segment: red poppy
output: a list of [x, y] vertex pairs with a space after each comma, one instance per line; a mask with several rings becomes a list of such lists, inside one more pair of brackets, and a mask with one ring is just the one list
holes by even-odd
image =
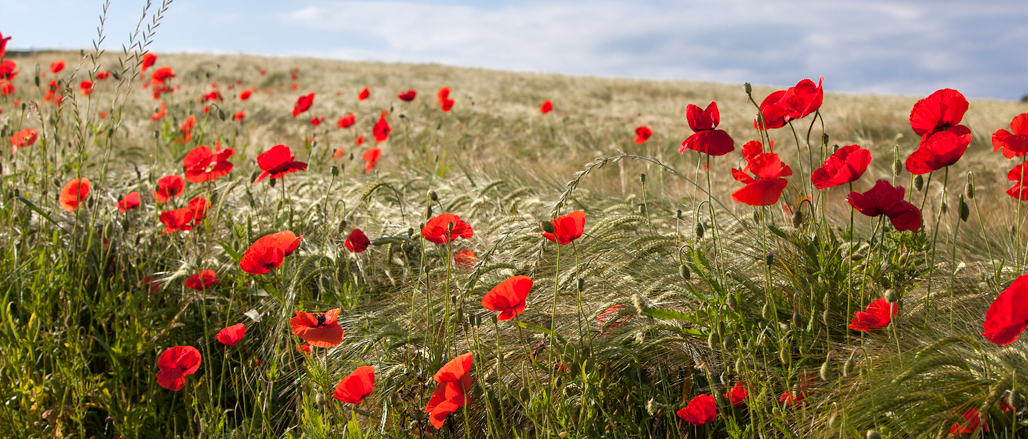
[[387, 140], [391, 131], [391, 129], [384, 115], [378, 120], [373, 127], [373, 135], [376, 143], [380, 143]]
[[728, 400], [731, 405], [736, 408], [745, 408], [749, 393], [749, 387], [742, 382], [738, 382], [724, 394], [724, 398]]
[[[373, 147], [364, 152], [362, 156], [366, 163], [365, 168], [365, 173], [370, 172], [376, 168], [382, 153], [381, 149], [377, 147]], [[363, 135], [357, 139], [361, 141], [358, 145], [363, 142]]]
[[209, 204], [207, 200], [201, 196], [197, 196], [192, 199], [188, 202], [188, 208], [193, 211], [194, 215], [194, 222], [198, 225], [205, 219]]
[[355, 139], [354, 144], [358, 146], [364, 143], [364, 137], [362, 134]]
[[966, 126], [958, 125], [945, 130], [928, 134], [922, 140], [918, 148], [906, 159], [905, 168], [911, 173], [917, 175], [924, 174], [938, 170], [956, 163], [963, 155], [972, 139], [972, 134]]
[[6, 46], [11, 38], [12, 37], [8, 37], [4, 38], [1, 32], [0, 34], [0, 58], [1, 58], [5, 55], [6, 51]]
[[1007, 194], [1014, 198], [1024, 201], [1028, 200], [1028, 182], [1025, 177], [1028, 177], [1028, 168], [1025, 168], [1023, 164], [1020, 164], [1006, 174], [1008, 179], [1015, 182], [1011, 188], [1006, 191]]
[[925, 139], [932, 134], [946, 130], [959, 124], [968, 108], [968, 101], [959, 91], [951, 89], [942, 89], [919, 101], [913, 106], [909, 119], [911, 127], [915, 133]]
[[256, 240], [246, 251], [240, 261], [240, 268], [245, 272], [252, 274], [264, 274], [275, 268], [281, 266], [284, 261], [284, 257], [291, 255], [298, 247], [302, 239], [302, 234], [299, 238], [291, 231], [284, 231], [278, 233], [267, 235]]
[[[597, 326], [602, 326], [606, 325], [607, 321], [628, 306], [624, 304], [617, 304], [609, 307], [595, 317]], [[609, 328], [615, 328], [620, 326], [632, 318], [634, 316], [630, 315], [620, 321], [609, 324]]]
[[229, 173], [233, 168], [233, 164], [226, 160], [235, 153], [234, 148], [229, 148], [222, 150], [220, 146], [220, 141], [215, 142], [216, 147], [213, 151], [207, 146], [199, 146], [190, 151], [185, 157], [183, 161], [185, 180], [194, 183], [201, 183], [207, 181], [213, 181]]
[[337, 124], [339, 128], [347, 128], [353, 125], [355, 121], [355, 115], [351, 113], [343, 117], [338, 120]]
[[716, 102], [711, 102], [705, 110], [693, 104], [687, 105], [687, 119], [690, 127], [695, 133], [684, 141], [679, 151], [680, 155], [688, 149], [715, 156], [724, 155], [734, 150], [734, 142], [725, 131], [716, 129], [720, 121], [719, 113]]
[[246, 329], [243, 323], [239, 323], [222, 329], [215, 337], [217, 341], [227, 346], [232, 346], [238, 343], [245, 335]]
[[132, 192], [128, 194], [117, 203], [118, 211], [121, 212], [126, 212], [135, 209], [139, 207], [141, 203], [141, 198], [139, 192]]
[[327, 348], [336, 346], [340, 344], [343, 338], [344, 334], [343, 330], [337, 321], [338, 314], [340, 313], [340, 308], [336, 308], [323, 313], [309, 313], [296, 311], [296, 316], [290, 319], [289, 322], [292, 329], [292, 333], [308, 343], [312, 346], [317, 347]]
[[896, 230], [903, 231], [916, 231], [922, 226], [922, 218], [920, 210], [913, 204], [903, 199], [905, 191], [904, 187], [893, 187], [887, 180], [879, 179], [873, 188], [863, 193], [851, 192], [846, 200], [856, 209], [867, 216], [874, 217], [884, 214], [889, 217]]
[[446, 99], [441, 102], [441, 107], [442, 111], [447, 112], [449, 112], [452, 108], [455, 102], [453, 99]]
[[309, 109], [313, 103], [315, 95], [314, 93], [310, 93], [310, 94], [299, 97], [294, 105], [294, 108], [292, 113], [294, 117], [295, 117]]
[[184, 386], [185, 376], [195, 373], [198, 369], [201, 361], [201, 354], [196, 348], [189, 346], [177, 346], [166, 349], [160, 356], [157, 364], [160, 371], [156, 373], [157, 381], [160, 386], [172, 391], [178, 391]]
[[62, 87], [58, 84], [57, 80], [52, 80], [47, 87], [47, 91], [42, 100], [48, 102], [54, 105], [60, 105], [63, 99], [61, 92]]
[[345, 403], [356, 404], [363, 402], [364, 398], [371, 394], [373, 390], [374, 380], [374, 368], [370, 366], [363, 366], [358, 368], [352, 373], [340, 381], [335, 388], [333, 395], [334, 398]]
[[284, 145], [276, 145], [258, 156], [256, 160], [260, 169], [263, 171], [253, 183], [258, 183], [265, 178], [280, 179], [286, 174], [293, 173], [307, 169], [307, 164], [302, 162], [294, 161], [295, 157], [290, 148]]
[[93, 86], [93, 82], [88, 80], [83, 80], [80, 84], [80, 89], [84, 95], [88, 96], [90, 93]]
[[243, 122], [246, 116], [244, 111], [239, 111], [234, 115], [233, 120], [233, 121], [238, 122]]
[[151, 79], [150, 84], [156, 86], [163, 85], [165, 81], [171, 78], [174, 78], [175, 76], [171, 67], [161, 67], [153, 72], [151, 75]]
[[366, 235], [359, 228], [355, 228], [348, 236], [344, 243], [345, 247], [350, 251], [354, 253], [359, 253], [365, 251], [370, 244], [370, 241]]
[[8, 81], [13, 79], [20, 71], [16, 70], [17, 66], [15, 62], [8, 60], [2, 60], [0, 63], [0, 79]]
[[[438, 245], [442, 245], [459, 237], [470, 239], [473, 235], [472, 227], [460, 219], [459, 216], [448, 213], [443, 213], [430, 219], [423, 228], [421, 233], [424, 238]], [[450, 229], [450, 224], [452, 224], [452, 232]]]
[[153, 191], [153, 196], [158, 203], [166, 203], [170, 198], [177, 197], [183, 194], [185, 185], [183, 177], [176, 175], [169, 175], [159, 179], [157, 189]]
[[215, 90], [201, 96], [201, 102], [218, 101], [224, 101], [223, 97], [220, 91]]
[[992, 140], [995, 153], [1003, 149], [1003, 155], [1008, 158], [1020, 156], [1028, 155], [1028, 113], [1024, 113], [1014, 117], [1010, 124], [1011, 132], [1004, 129], [997, 130], [993, 135]]
[[166, 110], [166, 104], [165, 102], [161, 102], [160, 107], [160, 109], [155, 113], [151, 115], [151, 119], [156, 122], [156, 121], [160, 120], [165, 117], [167, 113]]
[[717, 409], [715, 400], [713, 396], [708, 394], [701, 394], [690, 400], [686, 407], [681, 409], [676, 413], [679, 417], [693, 425], [704, 425], [714, 421], [717, 415]]
[[637, 135], [633, 141], [637, 144], [642, 144], [646, 142], [652, 135], [652, 131], [649, 127], [645, 126], [640, 126], [635, 129], [635, 132]]
[[248, 100], [251, 96], [252, 94], [252, 90], [248, 89], [242, 91], [239, 96], [240, 101], [244, 101]]
[[62, 71], [63, 71], [66, 66], [66, 63], [62, 60], [58, 60], [60, 61], [53, 62], [50, 66], [50, 72], [54, 74], [56, 74]]
[[0, 95], [5, 96], [9, 96], [15, 92], [16, 88], [12, 83], [8, 81], [4, 81], [0, 80]]
[[456, 253], [453, 258], [455, 265], [461, 270], [466, 272], [471, 270], [477, 262], [477, 258], [474, 252], [469, 250], [465, 250]]
[[438, 384], [424, 411], [430, 414], [430, 421], [435, 428], [441, 428], [447, 416], [466, 404], [466, 393], [470, 390], [471, 384], [470, 368], [473, 362], [472, 353], [469, 352], [453, 359], [443, 366], [433, 377]]
[[142, 58], [141, 69], [142, 72], [146, 72], [148, 68], [154, 65], [157, 59], [157, 55], [153, 53], [149, 52], [144, 54]]
[[79, 179], [74, 179], [65, 185], [60, 194], [59, 199], [59, 203], [62, 209], [69, 212], [76, 210], [79, 204], [87, 198], [90, 190], [90, 182], [86, 177]]
[[780, 396], [779, 401], [789, 406], [796, 407], [803, 405], [806, 396], [804, 391], [798, 391], [794, 392], [789, 391], [783, 392]]
[[38, 135], [38, 130], [34, 129], [26, 129], [16, 132], [10, 139], [12, 146], [12, 154], [15, 154], [18, 148], [22, 148], [31, 146], [36, 142]]
[[[784, 177], [791, 176], [792, 172], [790, 167], [782, 163], [778, 155], [772, 152], [766, 153], [753, 153], [751, 149], [753, 142], [749, 142], [744, 148], [743, 152], [748, 158], [747, 166], [742, 170], [732, 169], [733, 178], [740, 182], [745, 183], [743, 187], [734, 192], [732, 196], [735, 201], [753, 206], [765, 206], [777, 203], [788, 182]], [[747, 173], [752, 173], [756, 178], [752, 177]], [[758, 141], [756, 146], [760, 146]]]
[[580, 237], [584, 233], [585, 216], [584, 212], [575, 210], [567, 215], [556, 218], [551, 223], [554, 228], [554, 233], [542, 233], [543, 237], [553, 242], [557, 242], [561, 245], [566, 245]]
[[879, 298], [867, 306], [865, 311], [856, 311], [855, 316], [852, 320], [849, 329], [863, 332], [866, 331], [876, 331], [886, 327], [890, 323], [892, 318], [898, 311], [898, 306], [890, 303], [884, 298]]
[[181, 127], [182, 137], [181, 142], [183, 143], [191, 141], [192, 137], [192, 130], [196, 127], [197, 121], [195, 115], [190, 115], [184, 122]]
[[405, 92], [399, 93], [398, 96], [399, 99], [405, 101], [405, 102], [409, 102], [414, 100], [416, 96], [416, 91], [412, 89], [410, 89]]
[[140, 285], [146, 289], [147, 289], [150, 294], [153, 294], [159, 291], [162, 285], [162, 283], [158, 281], [151, 276], [148, 275], [143, 277], [140, 281]]
[[988, 432], [988, 426], [986, 421], [985, 423], [985, 416], [980, 413], [977, 409], [972, 408], [963, 412], [962, 416], [966, 421], [968, 425], [966, 426], [959, 423], [954, 423], [949, 430], [950, 435], [973, 434], [981, 427], [983, 432]]
[[365, 87], [361, 91], [358, 96], [358, 100], [360, 101], [364, 101], [365, 100], [369, 97], [371, 92], [370, 92], [369, 88]]
[[308, 344], [304, 344], [302, 345], [297, 347], [295, 350], [299, 352], [304, 352], [305, 356], [309, 356], [310, 354], [310, 345]]
[[1020, 276], [1008, 287], [998, 295], [985, 314], [984, 327], [985, 331], [982, 335], [997, 345], [1004, 346], [1016, 341], [1028, 325], [1028, 274]]
[[166, 227], [162, 234], [164, 235], [178, 231], [187, 231], [192, 230], [193, 222], [196, 213], [188, 207], [176, 209], [171, 211], [161, 212], [159, 216], [160, 220]]
[[540, 107], [540, 111], [542, 114], [546, 114], [552, 111], [553, 107], [552, 103], [550, 100], [546, 100]]
[[212, 285], [220, 283], [220, 281], [213, 270], [203, 270], [199, 273], [193, 275], [186, 279], [184, 286], [190, 289], [202, 291], [206, 290], [210, 290]]
[[482, 301], [483, 307], [489, 310], [501, 312], [496, 319], [499, 321], [510, 320], [518, 316], [523, 312], [526, 305], [527, 296], [533, 285], [533, 281], [529, 277], [521, 275], [517, 275], [509, 278], [492, 288], [484, 297]]
[[837, 150], [834, 154], [824, 161], [823, 165], [811, 174], [811, 181], [819, 190], [838, 186], [855, 181], [861, 177], [868, 167], [871, 160], [870, 151], [857, 145], [849, 145]]
[[441, 87], [437, 94], [437, 99], [441, 104], [444, 100], [448, 99], [450, 92], [450, 88], [446, 86], [442, 86], [444, 87]]

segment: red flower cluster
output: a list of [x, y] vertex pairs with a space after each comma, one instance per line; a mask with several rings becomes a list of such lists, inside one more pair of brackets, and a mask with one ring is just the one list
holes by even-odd
[[[366, 162], [365, 167], [365, 173], [369, 173], [376, 168], [382, 153], [381, 149], [377, 147], [372, 147], [363, 153], [362, 156], [363, 160]], [[357, 145], [361, 144], [363, 140], [363, 135], [356, 140], [358, 140]]]
[[977, 409], [971, 408], [962, 413], [962, 416], [968, 424], [966, 426], [959, 423], [954, 423], [949, 430], [950, 435], [971, 434], [976, 433], [980, 427], [984, 433], [988, 431], [988, 426], [985, 420], [985, 416], [980, 413]]
[[[744, 186], [731, 194], [735, 201], [753, 206], [765, 206], [777, 203], [788, 182], [784, 177], [792, 176], [792, 171], [790, 167], [782, 163], [778, 155], [772, 152], [764, 153], [762, 145], [759, 141], [752, 141], [745, 144], [742, 151], [747, 163], [743, 170], [732, 168], [732, 174], [734, 179], [744, 184]], [[750, 172], [756, 177], [750, 177]]]
[[971, 131], [966, 127], [959, 124], [968, 107], [968, 102], [960, 92], [950, 89], [942, 89], [919, 101], [914, 106], [910, 115], [910, 124], [914, 132], [922, 137], [918, 149], [907, 158], [905, 166], [908, 171], [916, 175], [925, 174], [956, 163], [962, 156], [972, 139]]
[[199, 273], [193, 275], [186, 279], [184, 286], [187, 288], [200, 291], [210, 290], [213, 285], [220, 283], [220, 280], [216, 278], [216, 273], [212, 270], [203, 270]]
[[856, 209], [867, 216], [874, 217], [885, 214], [889, 218], [896, 230], [903, 231], [916, 231], [922, 226], [922, 218], [920, 210], [913, 204], [903, 199], [905, 191], [904, 187], [894, 187], [886, 180], [880, 179], [873, 188], [863, 193], [851, 192], [846, 200]]
[[542, 236], [551, 241], [559, 243], [561, 245], [566, 245], [570, 243], [581, 236], [584, 232], [585, 216], [584, 212], [575, 210], [567, 215], [556, 218], [551, 223], [554, 229], [554, 233], [543, 232]]
[[190, 346], [177, 346], [168, 349], [163, 352], [158, 359], [158, 367], [160, 370], [156, 375], [158, 384], [167, 389], [173, 391], [181, 390], [184, 385], [185, 380], [185, 376], [195, 373], [198, 369], [201, 361], [201, 354], [197, 349]]
[[455, 102], [454, 100], [449, 98], [450, 88], [444, 85], [437, 94], [437, 98], [441, 108], [445, 112], [449, 112], [452, 108]]
[[178, 231], [187, 231], [192, 230], [193, 225], [201, 223], [206, 215], [208, 205], [207, 200], [201, 197], [196, 197], [190, 201], [186, 207], [164, 212], [159, 215], [159, 219], [166, 227], [162, 234], [166, 234]]
[[423, 228], [421, 233], [424, 238], [438, 245], [442, 245], [459, 237], [470, 239], [473, 235], [472, 227], [455, 215], [448, 213], [444, 213], [430, 219]]
[[856, 311], [855, 316], [852, 320], [849, 329], [863, 332], [866, 331], [876, 331], [889, 325], [893, 316], [898, 312], [898, 306], [894, 304], [890, 304], [885, 298], [879, 298], [868, 305], [865, 311]]
[[264, 274], [282, 265], [285, 257], [290, 255], [298, 248], [303, 236], [298, 237], [291, 231], [284, 231], [262, 237], [255, 241], [246, 251], [240, 260], [240, 268], [245, 272], [252, 274]]
[[433, 377], [438, 384], [424, 411], [430, 414], [430, 421], [435, 428], [441, 428], [447, 416], [467, 404], [466, 393], [470, 390], [471, 384], [470, 370], [473, 360], [470, 352], [455, 358], [442, 367]]
[[234, 165], [226, 160], [235, 153], [234, 148], [221, 149], [220, 141], [216, 141], [214, 152], [207, 146], [199, 146], [190, 151], [185, 157], [183, 161], [185, 180], [194, 183], [201, 183], [207, 181], [212, 181], [230, 173]]
[[[764, 128], [771, 129], [784, 127], [789, 121], [802, 118], [817, 111], [823, 102], [823, 76], [815, 87], [813, 80], [805, 79], [800, 81], [797, 85], [786, 90], [780, 90], [770, 94], [761, 102], [760, 111], [764, 121]], [[754, 126], [760, 130], [759, 121], [755, 121]]]

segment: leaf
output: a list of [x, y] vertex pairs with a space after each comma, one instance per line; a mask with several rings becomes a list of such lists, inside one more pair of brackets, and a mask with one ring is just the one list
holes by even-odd
[[678, 311], [655, 307], [646, 308], [646, 314], [651, 317], [664, 320], [683, 320], [692, 321], [694, 317], [685, 313]]
[[517, 325], [523, 328], [538, 332], [543, 333], [556, 338], [563, 344], [567, 344], [566, 340], [561, 336], [551, 330], [541, 327], [533, 325], [523, 322], [518, 322]]
[[232, 257], [234, 261], [238, 263], [241, 259], [242, 256], [226, 243], [219, 244], [227, 254]]
[[52, 223], [63, 231], [67, 233], [67, 230], [63, 228], [60, 224], [43, 211], [32, 202], [18, 195], [17, 199], [24, 203], [30, 209], [38, 214], [45, 219]]

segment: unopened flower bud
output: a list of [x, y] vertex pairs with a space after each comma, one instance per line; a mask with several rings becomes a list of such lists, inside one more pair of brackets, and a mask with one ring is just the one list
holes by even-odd
[[676, 217], [679, 221], [680, 220], [683, 218], [683, 213], [680, 209], [676, 211]]
[[704, 227], [702, 223], [698, 221], [695, 230], [695, 234], [697, 238], [698, 239], [702, 239], [704, 235]]
[[331, 173], [333, 177], [338, 176], [340, 171], [338, 166], [332, 166], [331, 169]]
[[712, 330], [708, 336], [707, 344], [708, 342], [708, 348], [713, 351], [716, 350], [717, 342], [716, 335], [717, 334], [713, 331]]
[[270, 187], [274, 188], [276, 185], [276, 180], [274, 179], [269, 179], [270, 181], [269, 183]]
[[828, 381], [830, 375], [831, 369], [831, 362], [826, 360], [821, 366], [819, 372], [819, 378], [823, 381]]
[[748, 83], [744, 83], [744, 89], [745, 91], [748, 95], [752, 93], [752, 86], [751, 84], [747, 82]]
[[223, 110], [219, 108], [217, 113], [219, 118], [221, 121], [225, 121], [227, 117], [225, 112]]
[[645, 173], [641, 173], [639, 177], [642, 184], [645, 184], [646, 182], [646, 175]]
[[965, 202], [963, 193], [962, 195], [961, 193], [959, 201], [959, 214], [962, 221], [966, 222], [968, 218], [970, 213], [968, 204]]
[[641, 215], [645, 215], [646, 213], [646, 207], [644, 204], [640, 204], [639, 207], [639, 212]]
[[913, 184], [914, 188], [914, 190], [919, 192], [923, 190], [924, 184], [924, 179], [922, 175], [919, 174], [914, 176]]
[[687, 280], [691, 278], [691, 272], [688, 266], [684, 264], [682, 264], [679, 268], [679, 273], [682, 278]]
[[770, 252], [769, 252], [765, 254], [765, 264], [769, 266], [773, 265], [775, 262], [775, 256]]
[[738, 306], [738, 301], [735, 294], [729, 293], [726, 299], [726, 305], [730, 310], [735, 311], [737, 310]]
[[900, 298], [900, 295], [893, 289], [888, 289], [885, 293], [885, 298], [888, 302], [893, 304], [897, 303]]
[[543, 220], [541, 221], [540, 222], [540, 227], [545, 233], [549, 233], [551, 234], [555, 232], [554, 226], [553, 225], [551, 221]]
[[968, 200], [974, 200], [975, 191], [973, 175], [970, 171], [967, 175], [967, 182], [965, 186], [964, 192], [965, 196]]
[[426, 206], [425, 217], [426, 219], [430, 219], [431, 218], [433, 214], [433, 210], [431, 205], [427, 205], [429, 206]]
[[823, 133], [822, 138], [822, 143], [823, 145], [827, 145], [829, 142], [829, 136], [827, 133]]
[[855, 366], [854, 360], [853, 360], [852, 356], [844, 363], [843, 370], [843, 377], [847, 377], [851, 375]]
[[881, 439], [881, 434], [876, 430], [872, 429], [867, 431], [866, 435], [866, 439]]
[[944, 199], [941, 204], [940, 210], [943, 215], [947, 214], [948, 212], [949, 207], [947, 202]]
[[1015, 412], [1020, 411], [1023, 406], [1023, 401], [1020, 397], [1018, 393], [1015, 389], [1011, 389], [1007, 396], [1006, 400], [1007, 404], [1014, 408]]
[[583, 278], [579, 278], [577, 282], [577, 290], [580, 292], [584, 290], [585, 285], [585, 281]]
[[435, 191], [429, 191], [428, 194], [429, 198], [432, 202], [436, 202], [438, 201], [438, 197]]
[[793, 215], [792, 221], [794, 229], [795, 228], [799, 228], [802, 226], [803, 218], [804, 220], [802, 210], [798, 209], [797, 208]]
[[767, 303], [763, 306], [761, 314], [763, 319], [766, 320], [770, 320], [771, 318], [772, 311], [771, 304]]
[[833, 147], [833, 153], [837, 152], [839, 150], [839, 146], [838, 144], [834, 144]]
[[413, 228], [408, 228], [407, 233], [408, 239], [412, 239], [413, 236], [415, 231]]

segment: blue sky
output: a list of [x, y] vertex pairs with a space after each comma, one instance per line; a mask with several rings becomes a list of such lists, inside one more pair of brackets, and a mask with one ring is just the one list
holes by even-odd
[[[804, 78], [825, 77], [826, 91], [926, 95], [939, 88], [955, 88], [972, 98], [1018, 99], [1028, 91], [1028, 10], [1022, 0], [999, 0], [984, 2], [930, 0], [842, 2], [829, 0], [605, 1], [557, 0], [494, 1], [426, 0], [363, 1], [175, 0], [162, 23], [152, 48], [158, 52], [245, 53], [276, 56], [306, 56], [351, 60], [427, 62], [508, 70], [659, 79], [675, 79], [790, 86]], [[0, 34], [11, 36], [10, 49], [85, 48], [95, 39], [102, 2], [89, 0], [0, 0]], [[111, 0], [105, 46], [112, 50], [127, 42], [145, 2]]]

